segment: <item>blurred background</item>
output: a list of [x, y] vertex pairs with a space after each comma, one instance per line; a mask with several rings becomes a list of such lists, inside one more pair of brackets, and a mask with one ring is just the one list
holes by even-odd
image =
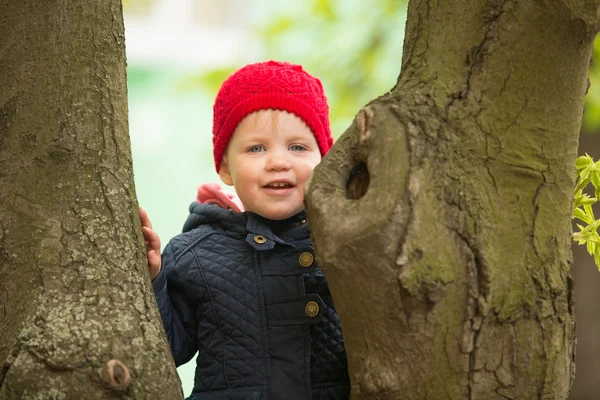
[[[407, 0], [309, 0], [290, 2], [271, 0], [123, 0], [128, 64], [129, 120], [138, 202], [147, 210], [164, 245], [179, 232], [188, 214], [188, 206], [195, 198], [197, 185], [204, 182], [220, 182], [214, 168], [212, 153], [212, 104], [221, 82], [231, 73], [244, 64], [272, 59], [302, 64], [307, 71], [321, 79], [329, 100], [332, 129], [335, 139], [350, 125], [357, 111], [370, 100], [388, 91], [395, 85], [401, 62]], [[600, 398], [600, 275], [584, 247], [575, 247], [573, 272], [576, 284], [577, 346], [577, 373], [570, 400], [587, 400]], [[580, 154], [588, 153], [597, 160], [600, 156], [600, 90], [600, 67], [593, 63], [591, 73], [592, 86], [586, 100], [586, 109], [580, 144]], [[178, 369], [185, 394], [189, 394], [193, 386], [194, 364], [193, 360]]]

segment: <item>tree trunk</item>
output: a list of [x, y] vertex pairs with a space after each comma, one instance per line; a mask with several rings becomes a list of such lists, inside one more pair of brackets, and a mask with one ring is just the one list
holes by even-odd
[[82, 0], [39, 1], [35, 0], [0, 0], [0, 369], [0, 399], [182, 399], [180, 384], [168, 348], [149, 282], [138, 216], [127, 127], [126, 80], [123, 21], [120, 1]]
[[317, 257], [328, 278], [342, 322], [348, 353], [353, 399], [432, 399], [436, 400], [567, 399], [574, 374], [574, 321], [571, 270], [571, 218], [577, 148], [588, 70], [599, 11], [599, 1], [573, 0], [548, 1], [536, 0], [410, 0], [402, 69], [394, 90], [366, 105], [316, 170], [308, 187], [307, 205]]

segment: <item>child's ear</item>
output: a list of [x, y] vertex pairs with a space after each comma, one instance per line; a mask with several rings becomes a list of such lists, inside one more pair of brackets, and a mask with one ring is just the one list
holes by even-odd
[[223, 183], [229, 186], [233, 186], [233, 183], [228, 165], [226, 156], [223, 156], [223, 158], [221, 162], [219, 171], [219, 175]]

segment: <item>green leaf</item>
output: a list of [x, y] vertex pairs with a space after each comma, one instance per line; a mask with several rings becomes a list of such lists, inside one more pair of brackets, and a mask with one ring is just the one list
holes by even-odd
[[580, 178], [578, 182], [577, 183], [575, 191], [577, 194], [577, 192], [581, 192], [587, 185], [591, 180], [590, 178], [585, 179], [581, 179], [581, 175]]
[[582, 221], [588, 223], [588, 224], [592, 222], [590, 220], [588, 217], [585, 213], [581, 208], [576, 208], [573, 213], [573, 218], [577, 218]]
[[586, 154], [585, 156], [581, 156], [577, 158], [576, 163], [577, 171], [578, 173], [585, 168], [593, 164], [593, 160], [590, 156]]
[[586, 240], [582, 238], [579, 232], [575, 232], [573, 235], [574, 239], [574, 241], [577, 241], [578, 245], [582, 245], [586, 243]]
[[584, 226], [580, 226], [582, 225], [577, 224], [578, 229], [579, 227], [579, 232], [576, 232], [576, 233], [580, 240], [582, 240], [584, 239], [583, 235], [584, 236], [586, 232], [586, 228], [590, 225]]
[[600, 188], [600, 173], [598, 170], [594, 170], [591, 174], [591, 181], [594, 186], [596, 189]]
[[585, 206], [587, 205], [591, 205], [597, 202], [599, 200], [596, 198], [589, 197], [586, 193], [585, 195], [581, 196], [579, 200], [578, 198], [580, 204]]
[[583, 182], [584, 181], [588, 180], [592, 171], [592, 166], [590, 165], [583, 169], [580, 174], [580, 178]]
[[594, 260], [599, 271], [600, 269], [600, 246], [596, 246], [594, 254]]
[[596, 243], [592, 242], [593, 241], [588, 241], [586, 245], [587, 246], [587, 250], [590, 255], [594, 255], [596, 252], [596, 247], [597, 249]]
[[582, 227], [578, 225], [580, 227], [581, 231], [577, 233], [578, 239], [579, 240], [591, 241], [595, 240], [593, 238], [592, 225], [587, 225], [586, 227]]
[[592, 221], [595, 220], [594, 213], [591, 204], [585, 204], [583, 205], [585, 212]]

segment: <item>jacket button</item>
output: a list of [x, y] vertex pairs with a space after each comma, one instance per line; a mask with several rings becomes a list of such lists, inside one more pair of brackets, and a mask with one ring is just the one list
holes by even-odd
[[300, 222], [301, 225], [305, 225], [307, 224], [307, 220], [306, 219], [302, 219]]
[[263, 236], [259, 235], [255, 235], [253, 239], [257, 244], [263, 244], [267, 242], [267, 239]]
[[314, 260], [314, 257], [312, 253], [308, 252], [303, 252], [299, 257], [299, 262], [302, 267], [309, 267], [313, 264]]
[[306, 315], [312, 318], [313, 317], [317, 316], [319, 312], [319, 305], [315, 302], [313, 301], [309, 301], [305, 306], [305, 311]]

